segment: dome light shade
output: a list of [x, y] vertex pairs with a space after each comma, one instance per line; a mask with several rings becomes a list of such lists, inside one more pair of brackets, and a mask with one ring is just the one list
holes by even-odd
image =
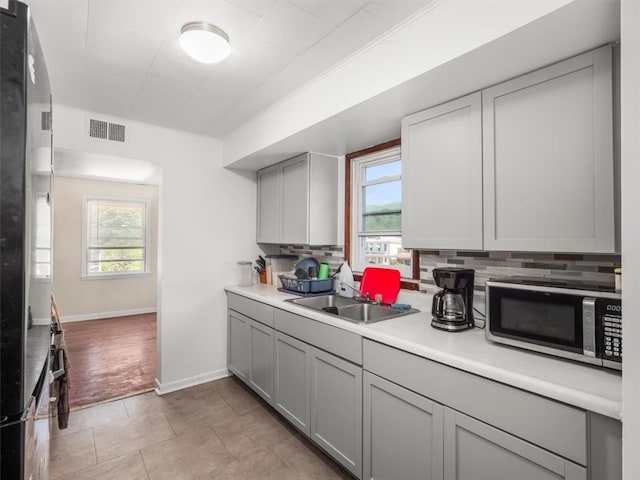
[[209, 64], [218, 62], [224, 60], [230, 53], [229, 37], [223, 30], [213, 25], [206, 22], [191, 22], [184, 25], [181, 30], [180, 46], [190, 57], [199, 62]]

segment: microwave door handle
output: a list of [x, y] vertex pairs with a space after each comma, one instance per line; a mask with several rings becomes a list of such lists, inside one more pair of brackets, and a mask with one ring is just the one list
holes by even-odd
[[595, 327], [596, 299], [591, 297], [585, 297], [582, 304], [583, 316], [583, 352], [585, 356], [592, 357], [596, 357], [596, 338]]

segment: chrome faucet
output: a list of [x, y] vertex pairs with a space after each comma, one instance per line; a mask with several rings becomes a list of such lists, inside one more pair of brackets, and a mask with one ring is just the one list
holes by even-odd
[[370, 296], [368, 292], [364, 293], [355, 288], [347, 283], [341, 282], [340, 285], [342, 287], [346, 287], [350, 289], [356, 294], [353, 298], [359, 300], [363, 300], [366, 302], [370, 302]]

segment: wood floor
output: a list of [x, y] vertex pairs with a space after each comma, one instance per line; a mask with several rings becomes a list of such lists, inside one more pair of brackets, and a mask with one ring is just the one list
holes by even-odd
[[97, 320], [63, 323], [68, 354], [70, 361], [70, 405], [72, 409], [151, 390], [154, 386], [156, 374], [156, 313]]

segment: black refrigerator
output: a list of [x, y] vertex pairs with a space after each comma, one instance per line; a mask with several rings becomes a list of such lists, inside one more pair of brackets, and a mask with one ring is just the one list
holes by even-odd
[[51, 257], [52, 236], [51, 203], [52, 163], [51, 95], [47, 70], [28, 6], [13, 0], [0, 1], [0, 67], [1, 89], [0, 134], [0, 433], [0, 476], [2, 480], [47, 478], [50, 426], [49, 410], [51, 373]]

